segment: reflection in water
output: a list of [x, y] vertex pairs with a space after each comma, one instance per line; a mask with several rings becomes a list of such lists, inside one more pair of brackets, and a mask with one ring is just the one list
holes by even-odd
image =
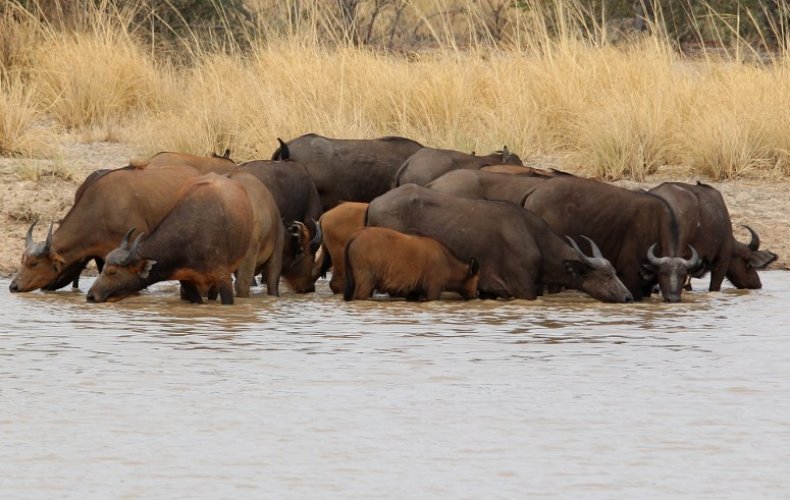
[[444, 301], [418, 304], [386, 300], [346, 303], [320, 281], [317, 294], [271, 298], [259, 293], [232, 306], [182, 304], [174, 284], [162, 284], [131, 299], [111, 304], [86, 304], [84, 292], [0, 294], [0, 497], [41, 496], [116, 497], [384, 497], [523, 497], [541, 494], [564, 497], [746, 496], [779, 497], [790, 488], [785, 464], [790, 456], [790, 312], [790, 272], [765, 272], [763, 291], [684, 294], [684, 303], [601, 304], [574, 292], [531, 301]]

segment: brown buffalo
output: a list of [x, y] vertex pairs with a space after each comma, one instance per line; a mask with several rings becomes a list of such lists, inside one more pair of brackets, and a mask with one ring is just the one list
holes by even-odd
[[393, 177], [392, 188], [409, 183], [414, 183], [423, 187], [433, 180], [450, 171], [461, 169], [471, 169], [478, 170], [486, 166], [504, 164], [522, 166], [522, 161], [518, 156], [508, 151], [506, 146], [501, 150], [482, 157], [453, 150], [429, 148], [422, 148], [405, 160]]
[[479, 278], [479, 264], [474, 258], [467, 262], [462, 261], [451, 254], [445, 246], [432, 238], [403, 234], [388, 228], [368, 227], [356, 231], [347, 242], [345, 253], [345, 267], [346, 281], [344, 293], [344, 300], [365, 299], [370, 298], [375, 290], [386, 293], [394, 297], [405, 297], [409, 300], [439, 300], [442, 291], [458, 292], [464, 300], [476, 298]]
[[333, 293], [342, 293], [345, 286], [345, 246], [351, 235], [365, 225], [365, 215], [369, 203], [351, 202], [344, 202], [323, 214], [319, 222], [323, 235], [322, 246], [317, 256], [317, 265], [320, 265], [320, 273], [314, 274], [324, 274], [331, 266], [332, 274], [329, 285]]
[[253, 227], [249, 251], [236, 272], [237, 278], [235, 284], [236, 297], [248, 297], [254, 276], [262, 272], [267, 288], [267, 293], [272, 296], [279, 296], [279, 281], [282, 269], [284, 238], [284, 229], [277, 204], [269, 190], [258, 178], [251, 174], [243, 171], [233, 171], [227, 177], [241, 184], [244, 188], [252, 205], [253, 213]]
[[176, 165], [185, 165], [193, 167], [202, 174], [206, 174], [210, 172], [221, 174], [228, 173], [236, 167], [236, 163], [229, 158], [230, 150], [226, 150], [223, 156], [219, 156], [215, 154], [208, 156], [198, 156], [186, 153], [176, 152], [161, 152], [146, 160], [132, 160], [128, 166], [136, 168], [149, 168]]
[[478, 170], [461, 169], [448, 172], [427, 184], [426, 187], [433, 190], [471, 199], [480, 199], [496, 201], [505, 201], [521, 205], [526, 194], [551, 177], [544, 176], [522, 175], [514, 175]]
[[306, 134], [281, 145], [272, 155], [272, 160], [284, 160], [289, 159], [299, 162], [306, 168], [316, 187], [321, 200], [323, 211], [327, 211], [343, 201], [367, 202], [387, 191], [390, 187], [394, 174], [405, 160], [423, 146], [412, 140], [400, 137], [385, 137], [369, 140], [327, 138], [314, 134]]
[[53, 233], [51, 225], [45, 242], [33, 242], [33, 224], [28, 231], [20, 269], [10, 284], [11, 292], [24, 292], [46, 287], [50, 289], [68, 284], [92, 258], [102, 259], [115, 248], [130, 226], [146, 233], [163, 218], [177, 198], [177, 194], [186, 183], [199, 176], [198, 171], [188, 166], [172, 166], [152, 169], [121, 168], [97, 175], [83, 184], [84, 188], [79, 190], [75, 203]]
[[[87, 293], [88, 302], [101, 302], [121, 299], [157, 282], [168, 280], [180, 280], [183, 286], [182, 297], [191, 302], [202, 303], [202, 295], [212, 289], [217, 290], [223, 304], [233, 304], [232, 273], [239, 268], [245, 258], [255, 261], [258, 257], [258, 249], [250, 243], [254, 232], [255, 212], [245, 189], [240, 182], [211, 173], [196, 179], [186, 186], [173, 207], [144, 240], [141, 232], [131, 245], [129, 239], [133, 229], [126, 233], [120, 245], [106, 256], [104, 269]], [[251, 268], [247, 276], [237, 276], [251, 284], [252, 272]]]
[[290, 288], [298, 293], [314, 292], [317, 275], [313, 273], [316, 252], [321, 242], [320, 228], [316, 223], [322, 213], [321, 202], [314, 184], [306, 170], [302, 165], [294, 161], [272, 161], [256, 160], [239, 165], [237, 170], [246, 172], [255, 176], [268, 188], [275, 200], [286, 229], [286, 238], [283, 245], [282, 276]]

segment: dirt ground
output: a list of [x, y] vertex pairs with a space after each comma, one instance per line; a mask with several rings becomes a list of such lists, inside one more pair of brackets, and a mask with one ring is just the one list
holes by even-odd
[[[34, 160], [23, 158], [0, 158], [0, 225], [2, 229], [0, 241], [0, 277], [8, 278], [16, 272], [23, 251], [27, 229], [33, 221], [40, 220], [33, 236], [36, 241], [44, 240], [49, 222], [61, 220], [71, 207], [75, 191], [84, 178], [93, 170], [124, 166], [130, 159], [143, 157], [129, 145], [118, 143], [86, 143], [73, 142], [62, 147], [62, 154], [55, 160]], [[773, 178], [716, 182], [700, 179], [718, 188], [722, 192], [730, 212], [737, 238], [747, 242], [750, 234], [739, 224], [748, 224], [758, 232], [762, 241], [761, 248], [770, 250], [779, 255], [779, 259], [771, 265], [771, 269], [790, 269], [790, 179]], [[694, 182], [698, 179], [691, 177], [681, 169], [665, 168], [645, 183], [623, 182], [617, 183], [627, 187], [649, 187], [667, 180]], [[41, 172], [36, 180], [35, 171]]]

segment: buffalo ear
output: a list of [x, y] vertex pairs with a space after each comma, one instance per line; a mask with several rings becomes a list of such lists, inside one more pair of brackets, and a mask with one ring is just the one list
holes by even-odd
[[52, 266], [54, 271], [58, 273], [62, 272], [65, 266], [65, 261], [62, 256], [57, 253], [52, 252], [54, 253], [50, 253], [50, 258], [52, 262]]
[[587, 265], [577, 260], [565, 260], [564, 263], [566, 268], [569, 273], [575, 276], [580, 277], [586, 274], [589, 269]]
[[470, 277], [474, 276], [478, 274], [480, 270], [479, 267], [479, 262], [474, 258], [472, 258], [469, 263], [468, 277], [469, 276]]
[[642, 279], [646, 281], [652, 281], [655, 277], [655, 272], [652, 266], [648, 264], [643, 263], [640, 268], [640, 272], [639, 273]]
[[779, 257], [770, 251], [763, 250], [759, 251], [752, 251], [749, 260], [749, 264], [752, 268], [757, 269], [762, 269], [777, 259]]
[[142, 279], [148, 278], [151, 268], [158, 262], [154, 260], [147, 259], [143, 261], [143, 265], [138, 275]]

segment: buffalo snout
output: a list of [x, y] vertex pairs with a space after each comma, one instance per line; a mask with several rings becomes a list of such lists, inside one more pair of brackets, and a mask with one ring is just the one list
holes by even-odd
[[10, 283], [9, 288], [9, 289], [11, 293], [15, 293], [19, 292], [19, 286], [15, 279]]

